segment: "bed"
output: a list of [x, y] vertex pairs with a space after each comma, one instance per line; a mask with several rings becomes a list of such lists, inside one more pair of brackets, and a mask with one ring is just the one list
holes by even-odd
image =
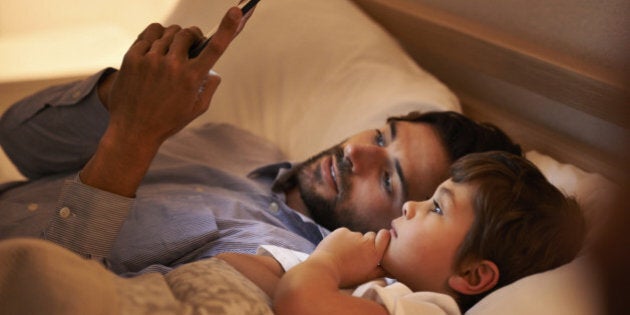
[[[290, 160], [301, 160], [359, 130], [380, 126], [388, 116], [404, 114], [410, 111], [454, 110], [462, 112], [480, 121], [489, 121], [501, 127], [525, 148], [526, 154], [554, 184], [567, 194], [576, 196], [583, 208], [590, 229], [583, 255], [573, 262], [554, 270], [525, 278], [486, 297], [465, 314], [598, 314], [603, 312], [605, 297], [589, 252], [607, 226], [618, 191], [626, 186], [630, 112], [627, 105], [628, 87], [624, 80], [626, 63], [616, 67], [594, 63], [592, 59], [576, 57], [552, 45], [519, 36], [514, 29], [498, 29], [477, 19], [483, 14], [467, 13], [447, 1], [439, 5], [430, 1], [394, 0], [263, 0], [245, 30], [214, 69], [224, 78], [209, 110], [187, 128], [194, 128], [207, 122], [224, 122], [236, 125], [275, 142]], [[160, 10], [142, 17], [167, 24], [198, 25], [205, 30], [211, 29], [232, 0], [160, 2]], [[113, 64], [96, 62], [75, 71], [49, 75], [33, 74], [29, 77], [2, 77], [0, 91], [6, 96], [0, 105], [1, 111], [14, 99], [42, 86], [74, 79]], [[0, 150], [0, 183], [24, 179]], [[124, 45], [134, 37], [125, 31], [112, 43]], [[555, 14], [547, 11], [539, 20]], [[1, 35], [0, 44], [10, 45]]]

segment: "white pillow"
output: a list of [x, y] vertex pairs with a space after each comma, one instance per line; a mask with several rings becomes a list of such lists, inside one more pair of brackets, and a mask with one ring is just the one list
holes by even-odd
[[[352, 2], [347, 0], [312, 1], [308, 0], [262, 0], [247, 26], [215, 67], [222, 76], [222, 83], [214, 97], [210, 110], [190, 125], [195, 126], [211, 121], [229, 122], [274, 141], [290, 160], [301, 160], [361, 130], [380, 127], [388, 116], [405, 114], [411, 111], [448, 110], [461, 111], [457, 98], [448, 88], [413, 62], [396, 41]], [[181, 1], [165, 24], [177, 23], [186, 26], [199, 23], [206, 31], [218, 22], [227, 8], [234, 4], [235, 0], [214, 0], [210, 1]], [[0, 152], [0, 183], [22, 178], [10, 161]]]
[[[383, 125], [387, 116], [405, 114], [413, 110], [460, 110], [458, 100], [448, 88], [413, 62], [396, 41], [352, 2], [347, 0], [262, 0], [247, 26], [215, 67], [222, 76], [223, 80], [209, 111], [192, 124], [198, 125], [208, 121], [230, 122], [269, 139], [278, 144], [285, 154], [292, 160], [300, 160], [329, 146], [358, 131]], [[232, 1], [221, 0], [186, 4], [186, 12], [223, 12]], [[176, 15], [170, 22], [198, 21], [199, 17], [185, 17]]]
[[585, 218], [587, 225], [587, 235], [585, 243], [585, 250], [591, 247], [593, 242], [598, 238], [612, 214], [614, 196], [619, 193], [620, 188], [618, 185], [597, 173], [589, 173], [571, 164], [561, 163], [549, 156], [540, 153], [536, 151], [530, 151], [526, 153], [526, 157], [536, 165], [550, 182], [560, 189], [565, 195], [575, 197], [580, 206]]
[[465, 315], [502, 315], [506, 314], [517, 315], [543, 314], [564, 315], [584, 315], [603, 314], [602, 301], [602, 291], [596, 275], [597, 270], [589, 260], [589, 248], [601, 233], [604, 224], [612, 214], [611, 204], [620, 187], [598, 174], [586, 172], [572, 165], [561, 163], [548, 156], [535, 151], [529, 151], [525, 156], [541, 170], [548, 180], [568, 196], [574, 196], [580, 205], [585, 215], [588, 231], [586, 242], [582, 255], [572, 262], [553, 270], [526, 277], [496, 291], [484, 298], [468, 311]]
[[553, 270], [526, 277], [492, 293], [473, 306], [465, 315], [565, 315], [594, 315], [603, 314], [602, 293], [597, 277], [594, 273], [595, 269], [586, 257], [581, 257], [572, 262]]

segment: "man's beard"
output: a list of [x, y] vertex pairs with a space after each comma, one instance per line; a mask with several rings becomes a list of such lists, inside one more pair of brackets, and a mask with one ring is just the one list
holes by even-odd
[[[337, 228], [344, 226], [352, 229], [359, 218], [355, 218], [355, 212], [351, 205], [346, 201], [351, 190], [350, 176], [352, 165], [344, 156], [343, 149], [339, 144], [310, 158], [298, 166], [296, 172], [297, 185], [302, 199], [309, 211], [313, 219], [319, 224], [332, 231]], [[326, 198], [316, 192], [315, 185], [324, 183], [322, 172], [320, 167], [316, 167], [309, 176], [308, 173], [316, 162], [317, 164], [321, 158], [329, 155], [334, 157], [334, 162], [336, 165], [336, 174], [339, 194], [333, 198]]]

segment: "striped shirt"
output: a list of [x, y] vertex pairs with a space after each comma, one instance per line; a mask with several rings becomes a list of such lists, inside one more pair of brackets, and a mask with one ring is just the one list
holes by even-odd
[[96, 189], [80, 182], [76, 173], [91, 155], [107, 123], [107, 116], [93, 88], [102, 72], [89, 79], [50, 89], [23, 101], [6, 112], [0, 123], [0, 144], [19, 169], [34, 180], [5, 187], [0, 196], [0, 239], [12, 237], [42, 237], [66, 247], [84, 256], [104, 261], [117, 274], [132, 275], [139, 272], [156, 271], [165, 272], [178, 265], [213, 256], [226, 251], [252, 253], [262, 244], [270, 244], [310, 253], [328, 231], [286, 205], [284, 193], [273, 192], [271, 187], [283, 172], [291, 168], [291, 163], [276, 163], [284, 158], [273, 144], [236, 127], [223, 124], [209, 124], [193, 129], [186, 129], [165, 142], [158, 153], [134, 198], [127, 198]]

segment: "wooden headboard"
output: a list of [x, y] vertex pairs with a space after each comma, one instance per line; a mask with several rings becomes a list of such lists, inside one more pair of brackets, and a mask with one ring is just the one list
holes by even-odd
[[[479, 121], [489, 121], [501, 127], [527, 150], [537, 150], [566, 163], [571, 163], [591, 172], [598, 172], [618, 182], [625, 182], [629, 170], [630, 118], [630, 97], [628, 60], [609, 58], [604, 62], [569, 49], [556, 41], [552, 44], [542, 43], [533, 37], [527, 38], [508, 27], [501, 29], [495, 24], [479, 19], [479, 14], [467, 16], [448, 6], [458, 4], [454, 1], [403, 0], [354, 0], [358, 5], [398, 39], [401, 44], [419, 64], [448, 85], [459, 97], [466, 114]], [[620, 27], [621, 33], [607, 34], [611, 40], [626, 38], [625, 42], [616, 43], [619, 50], [627, 48], [630, 41], [630, 32]], [[515, 15], [514, 19], [528, 14], [515, 6], [509, 14]], [[493, 16], [505, 24], [511, 17], [499, 16], [505, 13], [498, 13]], [[601, 31], [617, 30], [615, 25], [600, 26]], [[553, 25], [552, 21], [546, 21], [543, 15], [538, 22]], [[536, 6], [536, 2], [524, 1], [525, 6]], [[614, 21], [628, 22], [629, 15]], [[486, 6], [492, 8], [497, 2], [487, 1]], [[547, 12], [546, 17], [550, 19], [553, 14]], [[527, 16], [529, 22], [537, 17]], [[475, 2], [476, 7], [485, 4]], [[582, 24], [590, 21], [575, 21]], [[622, 10], [614, 7], [609, 10]], [[519, 1], [510, 1], [513, 5]]]

